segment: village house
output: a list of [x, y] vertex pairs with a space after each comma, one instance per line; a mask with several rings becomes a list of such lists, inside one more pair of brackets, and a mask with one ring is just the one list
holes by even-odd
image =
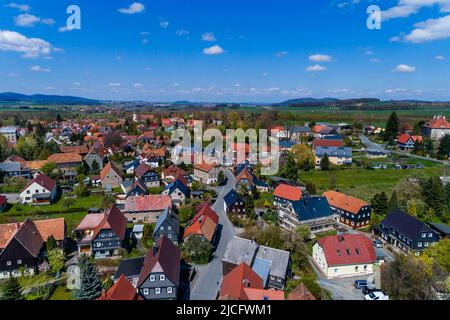
[[172, 204], [177, 207], [185, 203], [187, 197], [188, 199], [189, 195], [189, 190], [187, 186], [178, 179], [173, 182], [169, 183], [164, 189], [161, 194], [170, 196], [172, 200]]
[[352, 147], [319, 147], [321, 146], [315, 148], [315, 163], [317, 168], [320, 168], [320, 164], [324, 156], [327, 155], [331, 164], [338, 165], [352, 165]]
[[39, 174], [39, 175], [28, 183], [19, 193], [19, 197], [23, 204], [42, 205], [48, 205], [54, 202], [57, 194], [57, 185], [55, 181], [49, 177], [43, 174]]
[[109, 190], [120, 187], [121, 184], [123, 180], [122, 175], [118, 168], [110, 161], [103, 167], [103, 168], [100, 174], [102, 188]]
[[265, 182], [260, 180], [252, 173], [248, 167], [249, 166], [244, 166], [239, 172], [236, 177], [235, 179], [236, 183], [236, 189], [239, 190], [241, 189], [246, 191], [250, 193], [253, 189], [254, 188], [261, 192], [267, 192], [269, 191], [269, 187]]
[[313, 252], [312, 256], [315, 264], [328, 279], [343, 277], [349, 277], [370, 274], [374, 272], [373, 266], [377, 259], [374, 247], [371, 240], [365, 236], [360, 234], [344, 234], [340, 235], [323, 237], [313, 245]]
[[158, 173], [152, 168], [148, 165], [144, 163], [141, 163], [134, 171], [134, 172], [136, 179], [139, 179], [143, 181], [149, 189], [150, 188], [159, 187], [160, 185], [160, 177]]
[[257, 273], [244, 262], [243, 262], [236, 267], [223, 277], [223, 280], [220, 289], [218, 300], [265, 300], [263, 301], [272, 300], [284, 300], [284, 292], [277, 290], [265, 290], [262, 279], [258, 275]]
[[43, 261], [43, 252], [44, 245], [49, 237], [53, 236], [61, 249], [64, 249], [64, 245], [66, 241], [66, 226], [63, 218], [34, 221], [29, 218], [22, 223], [0, 224], [0, 279], [4, 279], [13, 276], [15, 277], [23, 275], [32, 275], [37, 273]]
[[160, 237], [166, 237], [172, 241], [176, 244], [178, 244], [179, 237], [179, 233], [180, 225], [179, 220], [176, 214], [171, 207], [167, 207], [162, 214], [158, 219], [155, 226], [153, 234], [153, 239], [156, 244]]
[[[105, 155], [103, 151], [97, 148], [93, 147], [88, 151], [88, 152], [84, 158], [85, 163], [88, 165], [91, 171], [92, 171], [96, 166], [97, 170], [102, 170], [104, 166], [104, 159]], [[96, 162], [97, 166], [94, 165]]]
[[225, 195], [223, 199], [224, 203], [224, 210], [226, 213], [239, 214], [245, 214], [246, 211], [245, 206], [245, 201], [243, 197], [237, 193], [235, 189], [232, 189]]
[[135, 258], [125, 259], [121, 260], [117, 270], [113, 278], [114, 281], [118, 281], [121, 276], [125, 276], [126, 279], [136, 288], [142, 268], [144, 261], [145, 257], [139, 257]]
[[435, 140], [439, 140], [445, 135], [450, 134], [450, 123], [443, 114], [438, 116], [434, 116], [432, 120], [429, 121], [422, 126], [422, 131], [423, 135], [431, 139]]
[[219, 166], [212, 164], [198, 164], [194, 166], [194, 179], [201, 182], [202, 183], [209, 185], [217, 183], [218, 175], [220, 171], [221, 170]]
[[77, 175], [76, 169], [82, 164], [83, 158], [80, 154], [76, 153], [56, 153], [58, 154], [53, 154], [47, 158], [47, 163], [55, 163], [59, 169], [63, 174], [64, 180], [74, 180]]
[[370, 224], [371, 214], [371, 209], [368, 203], [360, 199], [338, 192], [330, 190], [323, 193], [323, 194], [327, 199], [330, 206], [334, 213], [339, 216], [339, 222], [348, 226], [354, 229], [366, 227]]
[[124, 207], [123, 212], [130, 223], [155, 223], [159, 217], [167, 208], [172, 206], [172, 200], [169, 196], [165, 195], [147, 195], [143, 196], [132, 196], [127, 198], [124, 203]]
[[137, 286], [139, 294], [146, 300], [176, 300], [178, 297], [178, 293], [180, 278], [180, 271], [181, 253], [180, 251], [171, 240], [163, 236], [159, 238], [153, 249], [147, 252]]
[[124, 194], [125, 199], [129, 197], [142, 196], [146, 195], [148, 194], [148, 190], [146, 184], [140, 179], [127, 179], [122, 182], [120, 186]]
[[209, 204], [204, 204], [197, 213], [191, 221], [185, 226], [184, 231], [183, 240], [186, 241], [190, 237], [194, 236], [198, 236], [210, 242], [214, 242], [215, 237], [219, 222], [219, 217], [215, 211], [211, 208]]
[[305, 190], [298, 186], [294, 186], [283, 183], [281, 183], [274, 189], [274, 205], [277, 209], [278, 215], [280, 222], [280, 227], [287, 230], [295, 231], [300, 224], [308, 225], [312, 233], [317, 233], [333, 229], [336, 224], [336, 219], [325, 196], [312, 196]]
[[397, 147], [402, 150], [409, 150], [409, 151], [414, 149], [416, 143], [420, 143], [424, 142], [422, 136], [418, 135], [411, 135], [404, 133], [406, 134], [402, 134], [397, 137]]
[[125, 238], [127, 221], [125, 217], [117, 207], [112, 207], [103, 213], [95, 213], [86, 215], [76, 228], [78, 251], [80, 254], [84, 253], [93, 255], [97, 259], [112, 257], [117, 256], [121, 253], [119, 251]]
[[125, 301], [144, 300], [138, 294], [136, 288], [128, 281], [124, 275], [122, 275], [107, 292], [103, 292], [101, 296], [97, 300], [110, 301]]
[[439, 241], [439, 236], [428, 226], [424, 223], [398, 209], [389, 214], [380, 222], [379, 231], [381, 237], [390, 244], [406, 252], [411, 252], [417, 255], [422, 251]]
[[15, 145], [17, 141], [19, 136], [17, 130], [18, 132], [18, 128], [14, 126], [9, 126], [5, 127], [1, 127], [0, 130], [0, 135], [4, 136], [8, 142], [12, 145]]

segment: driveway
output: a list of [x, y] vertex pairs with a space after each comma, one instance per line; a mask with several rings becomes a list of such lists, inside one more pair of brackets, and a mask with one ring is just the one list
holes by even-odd
[[366, 136], [364, 134], [360, 133], [359, 136], [359, 138], [364, 145], [366, 146], [366, 150], [369, 151], [382, 152], [386, 153], [390, 153], [392, 152], [384, 148], [385, 147], [372, 141]]
[[218, 187], [216, 189], [218, 196], [212, 208], [219, 216], [220, 232], [218, 245], [211, 261], [206, 265], [200, 266], [196, 266], [198, 272], [196, 277], [191, 285], [190, 296], [190, 300], [215, 300], [217, 296], [222, 278], [222, 260], [229, 242], [235, 236], [235, 230], [233, 225], [224, 211], [223, 198], [229, 191], [235, 187], [235, 179], [233, 174], [227, 169], [225, 169], [225, 174], [228, 180], [226, 186]]
[[20, 198], [18, 194], [16, 193], [7, 193], [5, 194], [1, 194], [7, 198], [7, 203], [13, 204], [20, 203]]

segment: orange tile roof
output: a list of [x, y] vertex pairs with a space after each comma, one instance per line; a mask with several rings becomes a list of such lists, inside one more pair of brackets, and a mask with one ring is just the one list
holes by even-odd
[[243, 168], [245, 169], [240, 170], [242, 171], [236, 176], [236, 183], [239, 183], [240, 181], [240, 180], [244, 179], [248, 180], [251, 185], [255, 184], [254, 183], [253, 178], [254, 178], [253, 176], [247, 167]]
[[115, 165], [110, 161], [104, 166], [100, 174], [100, 178], [103, 180], [109, 172], [111, 170], [112, 170], [117, 173], [120, 177], [121, 175], [121, 173]]
[[65, 232], [66, 228], [65, 219], [63, 218], [54, 218], [56, 219], [38, 220], [34, 220], [34, 222], [36, 226], [44, 241], [46, 241], [50, 235], [53, 235], [54, 239], [58, 241], [63, 241], [65, 238]]
[[438, 116], [426, 123], [424, 126], [433, 129], [450, 129], [450, 122], [448, 122], [444, 116]]
[[197, 169], [204, 172], [209, 172], [217, 166], [214, 164], [210, 164], [202, 163], [200, 164], [196, 164], [194, 167], [194, 169]]
[[363, 200], [338, 192], [330, 190], [323, 193], [323, 194], [327, 199], [329, 204], [334, 207], [341, 209], [354, 214], [358, 214], [361, 208], [369, 204]]
[[205, 237], [208, 241], [212, 241], [218, 225], [219, 218], [216, 212], [208, 205], [204, 205], [194, 217], [186, 228], [183, 237], [184, 239], [192, 235], [201, 235]]
[[320, 131], [324, 128], [326, 127], [322, 125], [316, 125], [310, 130], [314, 133], [320, 133]]
[[292, 201], [297, 201], [301, 199], [302, 195], [302, 190], [300, 187], [296, 186], [292, 186], [287, 184], [281, 183], [275, 189], [273, 195], [280, 198], [286, 199]]
[[83, 160], [82, 156], [80, 154], [76, 153], [58, 153], [52, 155], [48, 157], [47, 162], [50, 162], [58, 164], [71, 163], [75, 163], [82, 162]]
[[284, 292], [279, 290], [270, 290], [254, 288], [243, 288], [243, 290], [247, 298], [246, 300], [256, 301], [259, 300], [285, 300], [284, 297]]
[[244, 283], [247, 288], [252, 288], [263, 289], [263, 281], [246, 263], [242, 262], [239, 266], [235, 267], [233, 270], [223, 277], [223, 281], [220, 290], [220, 297], [227, 297], [232, 299], [241, 300], [248, 300], [247, 296], [244, 290]]
[[44, 164], [45, 165], [47, 162], [47, 160], [36, 160], [34, 161], [26, 161], [25, 163], [25, 167], [30, 168], [32, 170], [40, 170]]
[[107, 292], [102, 294], [97, 300], [115, 300], [126, 301], [139, 300], [143, 300], [137, 293], [137, 289], [128, 281], [123, 274], [119, 279]]
[[303, 283], [300, 283], [299, 285], [290, 292], [288, 296], [288, 300], [317, 300]]

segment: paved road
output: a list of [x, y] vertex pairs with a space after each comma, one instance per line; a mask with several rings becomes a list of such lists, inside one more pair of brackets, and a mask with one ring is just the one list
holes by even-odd
[[197, 267], [198, 273], [191, 287], [190, 298], [192, 300], [215, 300], [217, 296], [220, 284], [222, 280], [222, 259], [229, 242], [235, 234], [235, 229], [224, 211], [223, 198], [235, 185], [235, 179], [233, 174], [226, 168], [225, 174], [228, 179], [226, 186], [218, 187], [216, 190], [218, 194], [217, 199], [212, 208], [219, 216], [219, 223], [221, 227], [220, 239], [213, 257], [210, 263], [206, 265]]
[[20, 203], [20, 198], [18, 194], [16, 193], [8, 193], [4, 194], [1, 194], [7, 198], [7, 202], [11, 204]]

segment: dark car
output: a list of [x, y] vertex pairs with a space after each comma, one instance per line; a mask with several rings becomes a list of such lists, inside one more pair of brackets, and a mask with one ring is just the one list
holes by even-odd
[[374, 287], [373, 285], [366, 280], [355, 280], [354, 283], [355, 288], [359, 289], [368, 288], [373, 289]]

